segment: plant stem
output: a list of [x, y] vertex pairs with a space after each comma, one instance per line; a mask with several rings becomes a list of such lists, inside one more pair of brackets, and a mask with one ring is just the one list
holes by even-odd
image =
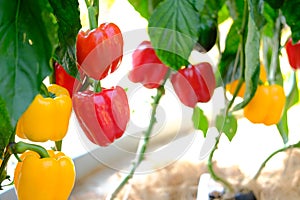
[[[238, 85], [233, 95], [233, 97], [228, 104], [226, 108], [225, 116], [225, 120], [226, 119], [229, 113], [229, 111], [234, 102], [237, 95], [241, 87], [244, 80], [243, 77], [244, 77], [245, 65], [245, 40], [244, 42], [245, 37], [245, 33], [248, 17], [248, 4], [247, 0], [244, 0], [244, 4], [243, 19], [240, 31], [240, 45], [238, 53], [240, 53], [240, 64], [241, 66], [240, 77]], [[222, 130], [221, 129], [217, 138], [216, 136], [216, 142], [209, 156], [208, 163], [208, 169], [210, 174], [214, 180], [219, 182], [223, 184], [229, 191], [230, 192], [234, 192], [233, 188], [230, 183], [225, 180], [217, 175], [214, 170], [213, 167], [213, 157], [214, 153], [218, 148], [219, 141], [222, 134]], [[238, 64], [237, 60], [236, 60], [235, 64]], [[238, 59], [238, 56], [235, 58]]]
[[49, 157], [49, 155], [47, 151], [44, 147], [38, 145], [26, 143], [21, 141], [17, 143], [11, 143], [9, 146], [9, 151], [13, 154], [19, 154], [23, 153], [27, 150], [35, 151], [35, 152], [39, 154], [41, 158], [45, 158]]
[[300, 148], [300, 140], [298, 143], [283, 147], [283, 148], [277, 150], [267, 157], [267, 158], [261, 165], [259, 169], [255, 175], [253, 179], [256, 180], [257, 180], [257, 179], [259, 176], [261, 172], [265, 166], [268, 161], [274, 156], [278, 153], [282, 152], [295, 147]]
[[58, 140], [60, 141], [55, 141], [55, 150], [57, 151], [61, 151], [62, 149], [62, 140]]
[[152, 109], [150, 122], [148, 127], [146, 131], [144, 133], [144, 137], [140, 142], [138, 146], [137, 153], [135, 160], [132, 164], [132, 167], [129, 173], [122, 181], [110, 196], [110, 199], [114, 199], [121, 190], [133, 176], [136, 170], [140, 164], [144, 159], [144, 155], [147, 149], [147, 146], [154, 126], [156, 122], [156, 111], [159, 104], [161, 98], [165, 93], [164, 85], [170, 74], [171, 70], [169, 68], [169, 70], [165, 77], [163, 84], [158, 88], [157, 89], [157, 93], [155, 97], [153, 97]]

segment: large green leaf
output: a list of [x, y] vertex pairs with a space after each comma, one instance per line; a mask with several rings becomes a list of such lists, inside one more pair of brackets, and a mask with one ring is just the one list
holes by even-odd
[[142, 16], [148, 20], [156, 7], [162, 0], [132, 0], [128, 0], [131, 4], [141, 15]]
[[293, 42], [296, 42], [300, 40], [300, 22], [299, 24], [300, 18], [300, 12], [296, 10], [298, 9], [300, 4], [300, 0], [286, 0], [283, 5], [282, 10], [284, 16], [285, 16], [287, 24], [291, 27]]
[[225, 50], [222, 54], [220, 62], [218, 67], [223, 81], [225, 85], [226, 84], [232, 81], [232, 77], [234, 80], [239, 78], [240, 71], [239, 58], [240, 57], [237, 57], [238, 61], [237, 60], [237, 65], [236, 69], [234, 66], [237, 52], [238, 52], [239, 42], [240, 44], [240, 38], [237, 34], [240, 29], [241, 24], [241, 20], [236, 20], [232, 25], [226, 38], [225, 46]]
[[76, 39], [78, 32], [81, 27], [79, 14], [79, 5], [77, 0], [49, 0], [50, 3], [53, 9], [53, 12], [57, 20], [59, 26], [58, 33], [59, 41], [59, 45], [55, 52], [57, 61], [65, 68], [67, 72], [73, 76], [77, 76], [77, 69], [76, 62], [75, 47]]
[[159, 4], [151, 16], [149, 20], [149, 29], [148, 29], [151, 41], [156, 51], [157, 55], [165, 64], [177, 71], [180, 67], [188, 65], [188, 59], [192, 50], [196, 43], [198, 38], [198, 33], [200, 21], [199, 14], [194, 4], [193, 0], [166, 0]]
[[10, 1], [4, 0], [0, 0], [0, 45], [0, 64], [1, 68], [0, 79], [1, 85], [0, 96], [5, 103], [7, 111], [10, 117], [12, 125], [14, 126], [21, 114], [22, 114], [38, 92], [41, 84], [45, 77], [51, 73], [50, 60], [53, 55], [58, 42], [57, 31], [57, 24], [50, 5], [47, 0], [14, 0]]
[[261, 28], [265, 23], [265, 19], [263, 13], [263, 0], [250, 0], [248, 1], [250, 10], [250, 15], [254, 22], [258, 30], [262, 29]]
[[249, 102], [253, 97], [256, 91], [259, 79], [260, 67], [259, 53], [260, 45], [260, 34], [254, 21], [251, 17], [249, 17], [248, 24], [248, 33], [246, 41], [245, 50], [245, 76], [246, 90], [243, 102], [237, 105], [234, 109], [237, 110], [242, 108], [248, 104]]
[[[230, 28], [230, 29], [226, 37], [225, 46], [225, 48], [221, 55], [221, 57], [218, 68], [224, 84], [226, 84], [232, 81], [233, 80], [238, 79], [240, 75], [240, 64], [239, 60], [240, 56], [237, 56], [237, 54], [240, 42], [240, 36], [239, 34], [241, 29], [243, 17], [244, 1], [245, 0], [228, 0], [226, 6], [227, 4], [230, 14], [230, 15], [234, 21]], [[236, 68], [235, 66], [236, 63]]]
[[3, 155], [4, 150], [7, 145], [9, 142], [9, 140], [13, 133], [13, 127], [12, 127], [10, 122], [10, 118], [6, 109], [6, 105], [3, 99], [2, 100], [0, 96], [0, 155]]

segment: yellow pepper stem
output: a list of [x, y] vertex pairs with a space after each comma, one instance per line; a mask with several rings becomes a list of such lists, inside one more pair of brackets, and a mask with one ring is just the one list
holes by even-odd
[[49, 156], [48, 152], [47, 151], [44, 147], [38, 145], [22, 142], [21, 141], [17, 143], [11, 143], [10, 145], [10, 149], [11, 153], [16, 154], [21, 154], [28, 150], [34, 151], [39, 154], [41, 158], [48, 158]]

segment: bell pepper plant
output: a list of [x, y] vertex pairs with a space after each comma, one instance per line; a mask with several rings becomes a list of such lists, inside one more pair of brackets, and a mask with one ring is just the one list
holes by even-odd
[[194, 108], [197, 102], [208, 102], [211, 98], [214, 92], [216, 86], [216, 82], [213, 70], [211, 65], [207, 62], [203, 62], [196, 65], [189, 65], [188, 67], [181, 69], [176, 73], [171, 76], [171, 82], [178, 97], [183, 104], [189, 107]]
[[123, 37], [119, 28], [116, 24], [112, 23], [104, 23], [95, 29], [84, 31], [80, 30], [77, 36], [76, 45], [76, 52], [78, 65], [79, 69], [82, 69], [84, 73], [96, 80], [100, 80], [104, 78], [109, 74], [115, 71], [119, 66], [121, 62], [123, 55]]
[[132, 61], [133, 69], [130, 71], [128, 76], [129, 80], [135, 83], [139, 83], [143, 84], [143, 86], [150, 89], [157, 88], [161, 85], [167, 73], [168, 69], [168, 67], [163, 64], [156, 55], [150, 41], [143, 41], [135, 50], [132, 55]]
[[63, 200], [67, 200], [71, 192], [75, 182], [75, 169], [74, 164], [71, 158], [67, 157], [64, 153], [60, 152], [55, 152], [52, 150], [48, 150], [49, 157], [41, 158], [39, 154], [33, 151], [27, 151], [22, 154], [20, 158], [23, 161], [17, 164], [14, 175], [14, 183], [16, 190], [17, 196], [19, 200]]
[[300, 69], [300, 39], [297, 43], [293, 44], [291, 37], [287, 42], [285, 47], [287, 54], [289, 63], [291, 67], [295, 70]]
[[55, 84], [48, 86], [49, 96], [45, 97], [40, 94], [37, 95], [31, 104], [28, 108], [20, 118], [17, 125], [16, 132], [17, 136], [21, 138], [28, 139], [35, 142], [44, 142], [49, 140], [54, 141], [58, 141], [62, 140], [65, 136], [67, 132], [69, 124], [69, 121], [72, 109], [72, 101], [67, 90], [67, 89]]
[[83, 130], [87, 137], [90, 141], [101, 146], [106, 146], [112, 143], [116, 139], [120, 138], [123, 134], [125, 130], [130, 117], [128, 101], [126, 93], [124, 89], [118, 86], [108, 89], [102, 88], [101, 92], [96, 92], [88, 90], [80, 92], [75, 93], [73, 97], [73, 101], [74, 109], [76, 116], [80, 126]]
[[[130, 111], [126, 91], [116, 83], [106, 88], [101, 87], [101, 81], [119, 68], [123, 57], [124, 40], [119, 25], [109, 22], [99, 24], [99, 1], [86, 0], [90, 28], [81, 27], [79, 3], [75, 1], [32, 1], [28, 4], [24, 1], [2, 1], [0, 3], [0, 30], [1, 40], [0, 53], [1, 79], [0, 102], [0, 190], [4, 185], [3, 181], [10, 177], [6, 170], [9, 159], [13, 154], [19, 161], [15, 171], [14, 182], [18, 198], [22, 200], [32, 200], [49, 199], [65, 200], [69, 198], [75, 179], [74, 163], [61, 152], [47, 151], [42, 144], [30, 144], [30, 141], [39, 142], [54, 141], [56, 150], [62, 151], [59, 144], [66, 135], [72, 107], [79, 124], [90, 141], [101, 146], [107, 146], [123, 135], [130, 119]], [[287, 33], [291, 35], [285, 47], [290, 65], [295, 70], [300, 68], [300, 31], [299, 26], [300, 16], [295, 12], [300, 0], [279, 1], [247, 1], [213, 0], [203, 2], [174, 0], [150, 1], [141, 4], [131, 0], [131, 5], [147, 20], [149, 41], [144, 41], [133, 51], [132, 68], [128, 75], [130, 80], [141, 84], [156, 91], [156, 95], [152, 96], [152, 109], [148, 127], [144, 132], [138, 150], [136, 159], [129, 173], [112, 194], [113, 199], [132, 176], [145, 157], [147, 146], [156, 121], [156, 113], [160, 100], [167, 91], [165, 87], [166, 82], [170, 81], [179, 100], [185, 105], [198, 111], [193, 113], [192, 119], [201, 119], [197, 127], [209, 127], [209, 123], [200, 107], [206, 102], [210, 101], [216, 87], [223, 86], [222, 81], [229, 86], [223, 88], [232, 93], [240, 86], [241, 102], [236, 102], [235, 94], [231, 97], [224, 95], [225, 103], [224, 113], [218, 113], [212, 124], [216, 126], [219, 134], [208, 158], [207, 166], [212, 178], [223, 184], [229, 192], [233, 192], [231, 184], [217, 174], [214, 170], [213, 156], [223, 133], [232, 140], [237, 130], [237, 111], [244, 111], [244, 115], [250, 122], [276, 126], [284, 143], [283, 148], [275, 152], [263, 162], [258, 174], [272, 156], [281, 151], [300, 146], [300, 142], [292, 145], [286, 145], [289, 138], [288, 110], [299, 101], [298, 74], [291, 70], [291, 75], [284, 72], [281, 65], [282, 36]], [[70, 78], [57, 63], [54, 68], [56, 84], [40, 90], [41, 86], [53, 73], [53, 61], [85, 73], [77, 80], [84, 84], [74, 91], [74, 79]], [[214, 46], [217, 51], [216, 70], [208, 63], [201, 60], [199, 64], [191, 65], [191, 57], [194, 53], [204, 55], [197, 42], [208, 51]], [[219, 34], [222, 30], [221, 23], [231, 21], [228, 34]], [[268, 74], [263, 77], [263, 71], [259, 70], [260, 60], [265, 66]], [[232, 78], [239, 76], [234, 72], [240, 72], [240, 81], [231, 82]], [[30, 140], [25, 142], [16, 142], [16, 136]], [[282, 87], [287, 85], [289, 89], [285, 92]], [[135, 41], [139, 42], [136, 36]]]

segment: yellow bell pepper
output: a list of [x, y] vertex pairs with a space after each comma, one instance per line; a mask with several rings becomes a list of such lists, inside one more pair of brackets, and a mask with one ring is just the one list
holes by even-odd
[[72, 101], [67, 90], [60, 86], [53, 84], [48, 87], [48, 91], [52, 94], [54, 94], [54, 97], [46, 97], [46, 98], [39, 94], [35, 98], [28, 108], [23, 114], [20, 118], [17, 125], [16, 133], [19, 137], [24, 139], [28, 139], [35, 142], [44, 142], [50, 140], [54, 141], [58, 141], [62, 140], [65, 136], [67, 132], [71, 113], [72, 109]]
[[257, 90], [253, 98], [249, 103], [244, 109], [244, 116], [253, 123], [264, 123], [265, 125], [269, 125], [276, 124], [280, 121], [284, 108], [286, 100], [286, 98], [283, 87], [278, 85], [269, 85], [271, 86], [261, 85], [263, 86], [258, 86]]
[[73, 161], [62, 152], [55, 152], [52, 150], [47, 150], [50, 157], [46, 158], [40, 158], [39, 154], [33, 151], [27, 151], [20, 156], [22, 162], [18, 162], [15, 170], [14, 177], [14, 181], [15, 187], [17, 194], [19, 200], [67, 200], [73, 188], [75, 180], [75, 170], [74, 166]]
[[[227, 84], [226, 87], [226, 91], [228, 91], [232, 94], [234, 94], [235, 91], [238, 85], [239, 80], [235, 80], [232, 82]], [[267, 80], [267, 75], [264, 65], [261, 64], [260, 67], [260, 75], [259, 77], [260, 79], [264, 84]], [[243, 98], [245, 93], [246, 88], [246, 84], [244, 83], [243, 83], [237, 95], [238, 96]]]

